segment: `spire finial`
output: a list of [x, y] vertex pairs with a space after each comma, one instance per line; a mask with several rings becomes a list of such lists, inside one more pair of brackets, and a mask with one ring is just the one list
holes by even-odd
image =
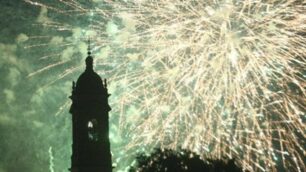
[[88, 52], [89, 53], [87, 53], [89, 57], [91, 54], [91, 41], [89, 37], [88, 39], [88, 50], [87, 48]]
[[87, 52], [88, 55], [85, 61], [86, 61], [86, 70], [92, 71], [93, 69], [93, 59], [91, 55], [91, 46], [90, 37], [88, 40], [88, 54]]

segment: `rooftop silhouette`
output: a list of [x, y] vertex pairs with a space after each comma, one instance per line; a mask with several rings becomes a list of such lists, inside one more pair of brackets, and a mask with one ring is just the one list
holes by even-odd
[[71, 162], [70, 172], [112, 172], [112, 167], [109, 134], [109, 121], [108, 113], [111, 109], [108, 103], [108, 98], [109, 96], [107, 88], [107, 83], [106, 79], [102, 80], [100, 76], [93, 70], [93, 58], [91, 54], [90, 45], [89, 43], [88, 50], [88, 55], [85, 61], [86, 65], [85, 71], [81, 74], [76, 83], [73, 81], [72, 90], [72, 94], [70, 97], [72, 101], [70, 112], [72, 115], [72, 132], [73, 138]]

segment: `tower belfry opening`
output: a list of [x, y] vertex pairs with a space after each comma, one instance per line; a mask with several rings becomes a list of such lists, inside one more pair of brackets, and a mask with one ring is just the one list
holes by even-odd
[[70, 110], [72, 117], [72, 136], [73, 140], [72, 147], [71, 165], [70, 172], [112, 172], [112, 167], [110, 146], [109, 135], [109, 119], [108, 114], [111, 109], [108, 103], [108, 98], [111, 94], [108, 94], [107, 83], [106, 79], [102, 80], [100, 76], [93, 70], [93, 58], [91, 53], [90, 40], [88, 46], [88, 55], [85, 61], [86, 65], [85, 71], [81, 74], [76, 83], [73, 82], [71, 99], [72, 103]]

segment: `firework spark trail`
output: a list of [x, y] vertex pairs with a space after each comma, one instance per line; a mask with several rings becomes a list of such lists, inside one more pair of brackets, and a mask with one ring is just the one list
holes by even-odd
[[[122, 2], [106, 1], [98, 1], [94, 9], [86, 8], [76, 1], [63, 1], [71, 10], [67, 11], [43, 4], [26, 0], [34, 5], [42, 6], [60, 13], [71, 15], [75, 12], [81, 15], [93, 12], [91, 29], [95, 36], [97, 47], [104, 51], [108, 51], [108, 58], [98, 59], [99, 73], [108, 75], [113, 86], [117, 89], [124, 89], [112, 103], [114, 114], [119, 114], [119, 127], [125, 137], [132, 137], [126, 148], [131, 150], [143, 145], [159, 146], [176, 149], [182, 147], [195, 151], [204, 157], [219, 158], [236, 158], [244, 169], [252, 171], [275, 171], [281, 166], [288, 170], [305, 171], [303, 158], [305, 153], [305, 91], [306, 17], [305, 2], [296, 0], [286, 1], [233, 1], [229, 0], [219, 1], [180, 1], [176, 0], [154, 1], [139, 0]], [[61, 28], [73, 29], [74, 25], [48, 24], [44, 25], [57, 30]], [[111, 65], [113, 69], [104, 68]]]
[[49, 156], [49, 168], [50, 172], [54, 172], [54, 163], [53, 162], [54, 158], [52, 148], [50, 145], [48, 152]]
[[[150, 91], [133, 89], [123, 97], [130, 97], [123, 102], [129, 106], [139, 99], [146, 103], [136, 104], [149, 115], [146, 119], [140, 119], [139, 125], [135, 125], [138, 137], [130, 143], [135, 145], [137, 141], [151, 143], [158, 142], [164, 146], [176, 148], [180, 146], [172, 143], [179, 143], [188, 148], [203, 153], [202, 147], [214, 147], [207, 154], [217, 157], [225, 156], [232, 157], [240, 157], [244, 167], [250, 170], [254, 170], [258, 168], [262, 170], [274, 169], [278, 158], [276, 152], [282, 156], [283, 165], [287, 168], [293, 168], [289, 166], [295, 163], [295, 170], [303, 166], [303, 161], [285, 162], [285, 155], [290, 155], [293, 160], [302, 156], [304, 142], [290, 135], [300, 131], [304, 137], [305, 126], [302, 121], [306, 106], [300, 102], [305, 102], [305, 80], [297, 75], [305, 64], [303, 55], [305, 51], [305, 39], [298, 34], [303, 32], [301, 25], [305, 23], [305, 16], [301, 13], [304, 9], [303, 4], [296, 1], [272, 3], [248, 2], [234, 4], [230, 2], [208, 3], [180, 1], [159, 1], [153, 2], [141, 1], [138, 3], [122, 4], [126, 6], [139, 6], [140, 11], [131, 8], [130, 20], [134, 20], [139, 30], [132, 34], [131, 39], [123, 43], [131, 48], [135, 48], [143, 43], [144, 47], [139, 53], [146, 55], [143, 63], [147, 63], [149, 69], [157, 67], [159, 71], [147, 71], [141, 68], [142, 72], [138, 79], [139, 85]], [[163, 105], [171, 107], [171, 111], [165, 118], [162, 109]], [[287, 85], [293, 82], [299, 91], [295, 93]], [[300, 148], [301, 152], [291, 151], [296, 146]], [[177, 133], [181, 134], [180, 138], [170, 138]], [[299, 59], [297, 64], [291, 65], [295, 59]], [[183, 128], [176, 132], [178, 127]], [[154, 77], [153, 81], [147, 80]], [[300, 97], [298, 102], [295, 97]], [[132, 77], [131, 82], [135, 81]]]

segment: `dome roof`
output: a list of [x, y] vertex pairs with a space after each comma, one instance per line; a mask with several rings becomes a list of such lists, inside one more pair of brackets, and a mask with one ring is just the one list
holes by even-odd
[[83, 94], [84, 93], [97, 93], [102, 91], [103, 85], [102, 79], [100, 77], [97, 73], [93, 71], [93, 67], [92, 66], [93, 60], [91, 56], [88, 56], [86, 59], [86, 69], [80, 76], [77, 81], [76, 86], [76, 92], [79, 93]]
[[102, 81], [102, 80], [98, 74], [93, 71], [90, 71], [86, 70], [85, 72], [81, 74], [77, 81], [76, 86], [76, 91], [79, 93], [97, 92], [101, 92], [99, 91], [103, 88]]

